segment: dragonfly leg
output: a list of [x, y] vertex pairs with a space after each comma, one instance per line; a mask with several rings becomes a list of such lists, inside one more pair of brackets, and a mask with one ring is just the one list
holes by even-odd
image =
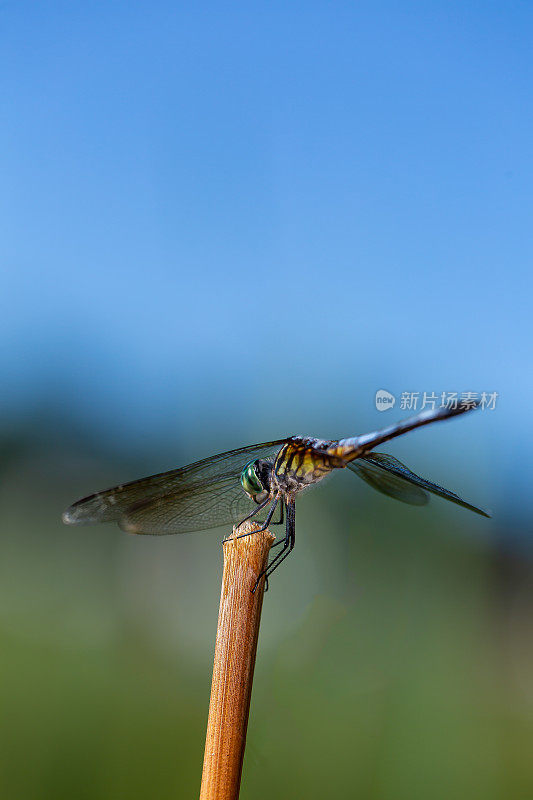
[[[279, 525], [283, 524], [284, 520], [284, 514], [285, 504], [281, 502], [280, 507], [280, 518], [277, 522], [272, 522], [271, 525]], [[278, 540], [272, 545], [271, 550], [285, 543], [285, 537]], [[265, 587], [265, 591], [267, 590]]]
[[284, 520], [284, 512], [285, 504], [281, 502], [280, 507], [280, 517], [278, 521], [270, 523], [273, 525], [279, 525], [283, 524]]
[[286, 533], [282, 549], [260, 574], [256, 582], [252, 591], [254, 594], [262, 577], [265, 577], [268, 586], [268, 579], [273, 572], [289, 554], [294, 547], [295, 541], [295, 505], [294, 500], [287, 503], [286, 529]]
[[[269, 497], [255, 508], [254, 510], [243, 519], [241, 521], [236, 527], [240, 527], [243, 523], [250, 519], [254, 516], [261, 510], [270, 502], [271, 502], [271, 498]], [[250, 534], [242, 534], [243, 537]], [[240, 538], [239, 536], [235, 538]]]
[[[279, 494], [273, 501], [266, 518], [264, 523], [260, 528], [240, 535], [235, 537], [235, 539], [244, 538], [242, 537], [248, 536], [254, 533], [258, 533], [266, 530], [269, 525], [275, 510], [279, 501]], [[240, 525], [245, 521], [255, 514], [269, 502], [270, 502], [270, 498], [263, 503], [250, 515], [243, 520]]]

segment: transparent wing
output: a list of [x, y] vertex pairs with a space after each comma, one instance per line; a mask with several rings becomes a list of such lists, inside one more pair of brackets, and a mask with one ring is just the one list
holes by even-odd
[[[428, 494], [416, 485], [414, 485], [405, 478], [405, 473], [409, 473], [415, 477], [401, 462], [390, 456], [386, 456], [389, 465], [374, 463], [375, 456], [385, 454], [373, 454], [368, 456], [359, 458], [348, 464], [347, 467], [375, 489], [400, 501], [414, 505], [426, 505], [429, 500]], [[397, 476], [401, 468], [402, 477]]]
[[371, 453], [352, 462], [346, 466], [374, 488], [400, 501], [415, 505], [425, 505], [429, 499], [427, 491], [486, 517], [490, 516], [487, 512], [467, 502], [454, 493], [415, 474], [397, 459], [389, 455], [381, 453]]
[[239, 521], [256, 506], [241, 489], [239, 478], [245, 463], [256, 458], [273, 459], [286, 439], [249, 446], [210, 457], [185, 467], [141, 479], [94, 494], [75, 503], [64, 512], [63, 519], [66, 524], [88, 524], [98, 522], [117, 521], [122, 528], [131, 532], [159, 534], [177, 533], [198, 530]]
[[[222, 525], [240, 522], [257, 508], [257, 504], [246, 495], [239, 482], [240, 468], [237, 474], [218, 479], [196, 488], [193, 492], [179, 490], [145, 500], [131, 506], [119, 520], [120, 527], [129, 533], [142, 534], [172, 534], [204, 530]], [[263, 516], [260, 511], [255, 519], [259, 521]]]

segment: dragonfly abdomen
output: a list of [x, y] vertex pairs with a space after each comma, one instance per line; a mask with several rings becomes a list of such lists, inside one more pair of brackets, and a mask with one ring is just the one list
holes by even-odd
[[347, 462], [351, 461], [357, 455], [359, 455], [360, 447], [360, 437], [350, 437], [334, 442], [329, 446], [328, 451], [331, 455], [333, 457], [339, 458]]

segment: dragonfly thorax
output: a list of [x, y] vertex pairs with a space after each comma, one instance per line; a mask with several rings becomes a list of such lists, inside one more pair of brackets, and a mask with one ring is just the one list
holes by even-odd
[[263, 459], [256, 459], [246, 464], [241, 473], [240, 480], [243, 489], [248, 496], [258, 504], [264, 502], [269, 496], [271, 492], [271, 475], [273, 466], [271, 462]]

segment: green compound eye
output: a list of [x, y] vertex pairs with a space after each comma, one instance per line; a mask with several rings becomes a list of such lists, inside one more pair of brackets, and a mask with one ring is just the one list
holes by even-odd
[[244, 467], [240, 477], [241, 484], [244, 490], [250, 497], [255, 498], [255, 496], [264, 492], [264, 488], [256, 472], [256, 460], [250, 462]]

